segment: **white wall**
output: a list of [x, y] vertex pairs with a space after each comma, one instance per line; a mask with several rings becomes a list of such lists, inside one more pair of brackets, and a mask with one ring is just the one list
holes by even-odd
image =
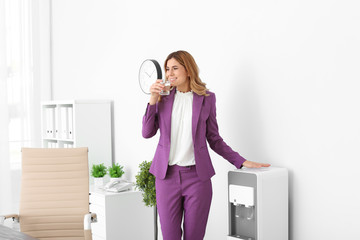
[[[358, 148], [360, 144], [359, 79], [360, 50], [359, 5], [357, 1], [314, 0], [290, 1], [286, 0], [268, 1], [207, 1], [85, 0], [52, 0], [53, 42], [53, 87], [54, 99], [106, 98], [114, 100], [115, 134], [115, 161], [125, 166], [126, 177], [133, 180], [140, 162], [152, 159], [158, 137], [148, 140], [141, 138], [141, 122], [148, 97], [142, 93], [138, 85], [137, 76], [140, 63], [147, 58], [155, 58], [162, 62], [169, 52], [181, 49], [189, 51], [196, 59], [201, 71], [200, 76], [217, 95], [218, 121], [221, 133], [226, 142], [249, 160], [265, 162], [290, 169], [290, 240], [345, 239], [360, 239], [360, 229], [352, 226], [358, 222], [360, 195], [356, 182], [360, 180], [358, 172], [360, 161]], [[217, 174], [213, 179], [214, 194], [206, 239], [211, 240], [225, 239], [227, 232], [227, 171], [234, 167], [212, 152], [213, 161]]]

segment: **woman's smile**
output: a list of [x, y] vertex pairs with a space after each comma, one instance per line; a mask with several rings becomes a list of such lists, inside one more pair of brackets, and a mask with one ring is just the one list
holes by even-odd
[[176, 78], [175, 77], [171, 77], [169, 78], [168, 78], [171, 83], [171, 84], [176, 81]]

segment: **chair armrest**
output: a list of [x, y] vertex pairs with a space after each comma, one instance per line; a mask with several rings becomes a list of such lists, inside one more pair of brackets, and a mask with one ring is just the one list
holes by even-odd
[[91, 223], [96, 223], [97, 221], [97, 217], [96, 213], [87, 213], [89, 214], [85, 214], [84, 219], [84, 230], [91, 230]]
[[97, 222], [97, 215], [94, 213], [87, 213], [89, 214], [85, 214], [84, 219], [84, 232], [85, 240], [92, 240], [91, 225], [91, 223], [93, 223]]
[[0, 215], [0, 224], [3, 224], [4, 222], [4, 220], [11, 218], [13, 219], [13, 221], [19, 222], [19, 215], [17, 214], [10, 214], [6, 215]]
[[92, 236], [91, 229], [87, 230], [84, 230], [84, 234], [85, 240], [92, 240]]
[[96, 223], [97, 221], [97, 214], [95, 213], [91, 213], [91, 223]]

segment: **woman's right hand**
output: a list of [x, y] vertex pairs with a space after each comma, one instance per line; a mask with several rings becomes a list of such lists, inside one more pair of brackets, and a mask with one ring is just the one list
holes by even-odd
[[163, 80], [162, 79], [158, 79], [157, 81], [150, 86], [150, 91], [151, 95], [149, 103], [150, 105], [154, 105], [158, 101], [160, 94], [161, 91], [163, 90], [164, 86], [165, 85], [161, 84]]

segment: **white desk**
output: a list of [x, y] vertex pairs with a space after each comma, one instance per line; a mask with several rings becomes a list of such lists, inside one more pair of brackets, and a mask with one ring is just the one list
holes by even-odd
[[143, 198], [141, 192], [135, 191], [131, 191], [116, 193], [111, 193], [91, 187], [90, 190], [90, 211], [97, 214], [98, 222], [93, 224], [92, 225], [93, 240], [115, 240], [122, 239], [126, 240], [133, 239], [150, 239], [154, 237], [153, 228], [154, 224], [153, 215], [153, 208], [145, 206], [142, 200]]

